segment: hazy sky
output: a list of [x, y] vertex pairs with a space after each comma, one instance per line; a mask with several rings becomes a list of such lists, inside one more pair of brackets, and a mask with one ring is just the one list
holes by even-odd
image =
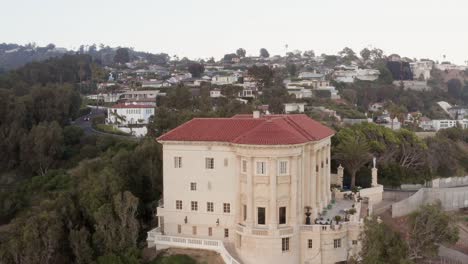
[[246, 49], [248, 54], [257, 55], [260, 48], [265, 47], [273, 54], [285, 54], [285, 44], [289, 44], [289, 50], [305, 50], [312, 49], [318, 54], [324, 53], [333, 54], [347, 46], [358, 52], [365, 47], [377, 47], [383, 49], [386, 54], [397, 53], [403, 56], [441, 60], [444, 53], [452, 61], [463, 65], [468, 59], [468, 1], [462, 0], [291, 0], [136, 0], [129, 1], [113, 0], [0, 0], [1, 13], [0, 20], [0, 42], [24, 43], [35, 42], [39, 45], [54, 43], [58, 46], [75, 49], [81, 44], [103, 43], [112, 46], [129, 46], [141, 51], [162, 52], [195, 58], [220, 57], [241, 47]]

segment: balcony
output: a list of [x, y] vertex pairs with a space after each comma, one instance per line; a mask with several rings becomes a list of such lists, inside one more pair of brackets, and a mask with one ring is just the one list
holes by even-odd
[[288, 236], [293, 234], [294, 232], [294, 228], [292, 227], [280, 227], [277, 229], [260, 228], [252, 227], [254, 228], [247, 227], [241, 224], [237, 224], [236, 229], [237, 232], [242, 234], [243, 235], [265, 236]]

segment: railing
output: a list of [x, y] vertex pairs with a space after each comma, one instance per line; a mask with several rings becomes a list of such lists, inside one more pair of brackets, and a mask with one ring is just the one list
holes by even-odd
[[260, 229], [252, 229], [252, 233], [253, 235], [264, 236], [268, 236], [269, 233], [268, 230]]
[[209, 250], [215, 251], [220, 254], [226, 264], [241, 264], [239, 261], [232, 257], [225, 247], [222, 241], [218, 240], [214, 240], [197, 238], [170, 236], [163, 235], [159, 232], [159, 228], [156, 228], [148, 232], [148, 236], [147, 241], [153, 244], [160, 244], [168, 246], [187, 248], [191, 248]]

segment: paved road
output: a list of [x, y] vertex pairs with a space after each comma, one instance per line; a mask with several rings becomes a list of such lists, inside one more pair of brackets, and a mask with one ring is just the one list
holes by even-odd
[[[134, 140], [138, 140], [140, 139], [132, 136], [125, 136], [107, 133], [95, 130], [92, 126], [92, 119], [95, 117], [105, 115], [107, 114], [107, 108], [101, 107], [99, 108], [92, 108], [92, 110], [90, 114], [86, 116], [81, 117], [75, 120], [72, 124], [78, 126], [83, 129], [84, 133], [87, 135], [106, 135], [120, 138], [125, 139]], [[85, 118], [89, 118], [89, 120], [85, 120]]]
[[[73, 124], [82, 128], [85, 133], [85, 134], [89, 135], [90, 134], [97, 134], [98, 131], [97, 131], [92, 128], [92, 124], [91, 120], [95, 117], [104, 115], [105, 114], [107, 109], [105, 108], [100, 108], [96, 109], [92, 109], [92, 112], [88, 115], [84, 117], [81, 117], [75, 120]], [[85, 117], [89, 118], [89, 121], [84, 120]]]

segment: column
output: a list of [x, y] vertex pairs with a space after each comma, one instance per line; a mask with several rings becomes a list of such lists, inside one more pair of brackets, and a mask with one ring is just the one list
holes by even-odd
[[242, 208], [241, 192], [241, 188], [240, 187], [242, 183], [241, 180], [241, 157], [238, 155], [236, 155], [236, 169], [235, 169], [237, 177], [236, 184], [236, 198], [237, 196], [235, 207], [236, 219], [237, 223], [241, 223], [243, 219], [242, 218], [243, 211]]
[[251, 227], [253, 227], [254, 215], [255, 210], [254, 205], [253, 174], [254, 166], [253, 162], [254, 162], [253, 158], [249, 158], [247, 163], [247, 186], [246, 190], [247, 202], [247, 209], [246, 222], [246, 226]]
[[298, 185], [297, 188], [297, 195], [296, 193], [297, 201], [297, 206], [298, 224], [302, 224], [305, 220], [305, 218], [303, 218], [304, 214], [304, 208], [306, 205], [304, 199], [303, 201], [303, 196], [302, 191], [303, 193], [303, 188], [302, 186], [304, 185], [303, 180], [304, 173], [303, 175], [304, 168], [303, 159], [303, 155], [302, 155], [297, 158], [297, 164], [296, 181]]
[[275, 158], [270, 158], [269, 160], [270, 164], [269, 168], [270, 188], [270, 199], [269, 204], [270, 218], [269, 223], [270, 229], [277, 229], [278, 225], [278, 217], [277, 196], [277, 159]]
[[329, 145], [327, 145], [327, 152], [326, 152], [328, 163], [326, 167], [327, 179], [327, 191], [328, 195], [327, 196], [329, 201], [331, 201], [331, 189], [330, 191], [331, 181], [331, 146]]
[[290, 225], [300, 224], [299, 220], [297, 219], [299, 216], [297, 210], [298, 212], [298, 204], [297, 202], [298, 198], [297, 185], [298, 187], [297, 180], [297, 156], [295, 156], [289, 159], [290, 169], [289, 171], [291, 184], [290, 187], [290, 208], [286, 209], [289, 210], [289, 219], [288, 223], [292, 224]]
[[320, 150], [315, 151], [316, 168], [314, 168], [316, 175], [317, 180], [316, 189], [316, 200], [318, 212], [321, 212], [323, 208], [322, 199], [322, 180], [321, 175], [320, 160], [321, 154]]
[[326, 189], [326, 170], [325, 161], [326, 151], [325, 147], [322, 147], [321, 152], [321, 174], [322, 182], [321, 180], [322, 186], [322, 201], [324, 206], [327, 206], [328, 203]]
[[310, 197], [309, 184], [310, 179], [308, 175], [307, 169], [310, 165], [309, 149], [309, 147], [305, 145], [304, 149], [304, 153], [302, 161], [304, 164], [302, 174], [302, 187], [303, 191], [302, 195], [302, 200], [304, 204], [304, 208], [306, 206], [313, 206], [310, 204]]
[[310, 186], [311, 184], [311, 193], [312, 191], [311, 197], [311, 201], [310, 205], [313, 207], [312, 212], [312, 217], [313, 219], [317, 217], [317, 208], [317, 191], [318, 193], [317, 186], [317, 176], [316, 167], [317, 163], [316, 158], [317, 153], [313, 148], [310, 154], [310, 155], [312, 163], [311, 165], [308, 173], [310, 174], [311, 181]]

